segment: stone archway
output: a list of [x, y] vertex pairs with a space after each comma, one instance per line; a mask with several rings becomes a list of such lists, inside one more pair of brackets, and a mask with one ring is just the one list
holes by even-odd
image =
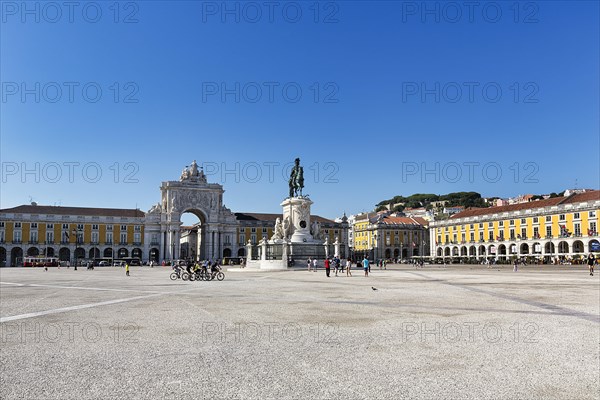
[[59, 260], [62, 261], [70, 261], [71, 257], [71, 252], [69, 248], [63, 247], [59, 249]]
[[89, 259], [95, 259], [100, 258], [100, 250], [96, 247], [92, 247], [89, 251]]
[[142, 250], [139, 248], [134, 248], [131, 253], [131, 257], [133, 258], [137, 258], [141, 260], [142, 258]]
[[206, 212], [197, 207], [195, 208], [187, 208], [180, 213], [180, 221], [184, 214], [191, 214], [197, 218], [198, 222], [194, 224], [192, 229], [183, 229], [183, 222], [179, 231], [180, 239], [180, 248], [179, 257], [183, 259], [203, 260], [207, 258], [206, 238], [207, 228], [208, 226]]
[[195, 253], [199, 259], [217, 259], [222, 255], [227, 243], [232, 253], [238, 252], [237, 228], [238, 224], [235, 215], [223, 205], [223, 187], [218, 184], [208, 183], [204, 173], [194, 160], [189, 167], [184, 168], [179, 180], [162, 182], [161, 188], [161, 202], [152, 207], [146, 215], [147, 223], [145, 230], [147, 237], [158, 237], [158, 252], [166, 260], [180, 259], [181, 246], [181, 215], [187, 212], [196, 215], [200, 221], [201, 228], [198, 233], [197, 248]]
[[22, 248], [18, 247], [14, 247], [11, 251], [11, 266], [17, 266], [22, 265], [23, 259], [22, 261], [23, 256], [23, 252]]
[[151, 248], [149, 252], [149, 258], [150, 260], [158, 263], [160, 259], [160, 254], [159, 249], [155, 248]]
[[6, 266], [7, 253], [5, 248], [4, 247], [0, 247], [0, 267], [2, 267]]

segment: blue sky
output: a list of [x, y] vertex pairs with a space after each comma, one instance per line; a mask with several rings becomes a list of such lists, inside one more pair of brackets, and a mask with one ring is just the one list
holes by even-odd
[[0, 116], [2, 177], [1, 208], [8, 208], [33, 200], [45, 204], [149, 209], [160, 197], [160, 181], [176, 179], [193, 158], [207, 166], [210, 181], [225, 185], [224, 203], [234, 211], [280, 212], [279, 203], [287, 194], [284, 166], [299, 156], [305, 168], [306, 190], [315, 203], [312, 212], [329, 217], [371, 210], [376, 202], [399, 194], [477, 191], [486, 196], [512, 196], [524, 193], [546, 193], [576, 187], [599, 188], [599, 11], [598, 2], [484, 2], [470, 11], [463, 2], [275, 2], [271, 11], [261, 2], [227, 2], [228, 13], [220, 2], [139, 2], [82, 2], [72, 10], [35, 2], [2, 2], [0, 65], [2, 92]]

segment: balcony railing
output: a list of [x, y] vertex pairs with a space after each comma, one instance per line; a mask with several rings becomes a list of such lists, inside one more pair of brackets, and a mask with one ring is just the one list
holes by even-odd
[[107, 245], [111, 245], [114, 243], [111, 241], [105, 241], [104, 244]]
[[56, 243], [53, 241], [45, 241], [44, 244], [47, 245], [53, 245]]
[[151, 241], [150, 244], [152, 246], [159, 246], [160, 243], [157, 241]]
[[90, 241], [90, 244], [93, 245], [98, 245], [100, 244], [99, 241], [95, 240], [97, 241]]
[[133, 245], [138, 246], [142, 245], [141, 244], [141, 242], [137, 241], [139, 242], [133, 242]]
[[36, 244], [38, 244], [38, 240], [29, 240], [28, 244], [38, 245]]
[[63, 240], [59, 243], [62, 245], [67, 245], [71, 243], [67, 240]]
[[12, 243], [15, 244], [22, 244], [22, 241], [20, 240], [13, 240]]
[[119, 245], [123, 246], [128, 244], [126, 243], [128, 242], [124, 242], [123, 241], [119, 242]]

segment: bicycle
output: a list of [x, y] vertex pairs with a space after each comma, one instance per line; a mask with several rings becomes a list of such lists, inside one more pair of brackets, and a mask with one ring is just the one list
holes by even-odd
[[222, 281], [223, 280], [225, 276], [220, 267], [218, 265], [215, 270], [211, 272], [211, 280], [215, 279], [215, 277], [218, 281]]
[[170, 275], [170, 279], [173, 280], [181, 279], [181, 271], [179, 269], [175, 269], [174, 267], [174, 273], [173, 271]]

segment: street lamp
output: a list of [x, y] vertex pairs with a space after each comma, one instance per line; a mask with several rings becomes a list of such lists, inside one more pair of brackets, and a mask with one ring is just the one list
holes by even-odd
[[72, 230], [72, 233], [75, 237], [75, 249], [73, 258], [74, 260], [74, 268], [76, 271], [77, 267], [77, 251], [79, 244], [79, 232], [80, 232], [84, 231], [78, 227], [77, 228]]

